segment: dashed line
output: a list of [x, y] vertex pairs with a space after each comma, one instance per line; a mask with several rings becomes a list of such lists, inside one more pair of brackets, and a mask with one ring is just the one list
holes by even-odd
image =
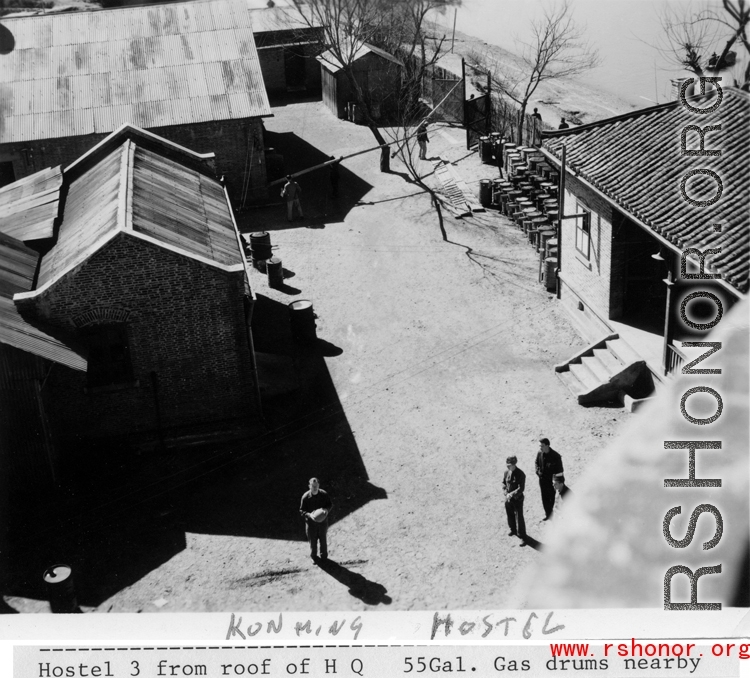
[[351, 648], [355, 649], [370, 648], [415, 647], [424, 647], [424, 645], [417, 644], [381, 645], [361, 644], [363, 645], [295, 645], [291, 646], [285, 645], [263, 646], [189, 646], [167, 647], [107, 647], [73, 648], [69, 647], [63, 648], [37, 648], [41, 652], [91, 652], [134, 651], [172, 651], [195, 650], [258, 650], [311, 649], [332, 649]]

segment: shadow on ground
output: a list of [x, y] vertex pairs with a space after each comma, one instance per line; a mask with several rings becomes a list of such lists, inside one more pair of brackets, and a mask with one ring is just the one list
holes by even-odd
[[[338, 190], [335, 198], [329, 169], [324, 167], [305, 174], [296, 179], [302, 189], [301, 202], [305, 218], [300, 220], [295, 213], [295, 221], [291, 223], [287, 221], [286, 207], [280, 195], [283, 183], [269, 187], [270, 205], [259, 207], [251, 207], [245, 210], [239, 210], [236, 216], [239, 228], [243, 232], [280, 230], [295, 227], [321, 228], [329, 223], [342, 221], [351, 210], [374, 187], [341, 164], [339, 171]], [[292, 132], [279, 133], [266, 131], [265, 146], [268, 152], [269, 164], [269, 181], [309, 168], [329, 160], [330, 156]], [[274, 164], [279, 164], [278, 169], [273, 171]]]
[[357, 445], [323, 358], [342, 354], [341, 349], [319, 337], [305, 344], [292, 340], [287, 306], [259, 294], [253, 315], [254, 336], [264, 412], [273, 436], [273, 443], [263, 450], [215, 475], [214, 479], [191, 494], [184, 514], [188, 531], [275, 539], [304, 540], [304, 525], [299, 515], [299, 502], [311, 476], [319, 477], [322, 488], [331, 494], [335, 506], [329, 520], [334, 523], [373, 500], [386, 498], [385, 491], [371, 484]]
[[339, 564], [329, 559], [324, 560], [320, 559], [316, 562], [319, 567], [333, 578], [348, 588], [350, 594], [368, 605], [376, 605], [381, 604], [388, 605], [393, 601], [387, 594], [387, 589], [381, 584], [368, 580], [363, 576], [343, 566], [350, 563]]
[[[287, 306], [259, 295], [254, 317], [255, 337], [268, 431], [260, 437], [140, 456], [111, 454], [111, 450], [90, 450], [85, 464], [76, 464], [76, 476], [56, 498], [38, 504], [17, 502], [12, 531], [0, 537], [3, 577], [0, 581], [1, 594], [44, 600], [48, 595], [41, 574], [53, 564], [64, 563], [72, 566], [79, 605], [96, 606], [168, 561], [186, 547], [185, 532], [303, 541], [305, 537], [298, 504], [311, 476], [317, 476], [335, 503], [330, 520], [333, 524], [373, 500], [387, 498], [385, 491], [370, 483], [367, 472], [324, 359], [342, 354], [340, 348], [321, 338], [302, 344], [292, 340]], [[380, 587], [343, 568], [336, 572], [361, 600], [378, 599]]]

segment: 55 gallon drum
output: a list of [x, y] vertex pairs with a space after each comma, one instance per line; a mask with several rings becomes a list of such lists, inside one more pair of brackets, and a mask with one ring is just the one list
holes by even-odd
[[256, 232], [250, 234], [249, 238], [250, 242], [251, 264], [257, 268], [259, 262], [272, 258], [272, 251], [270, 234], [267, 232]]
[[307, 300], [298, 300], [288, 304], [290, 319], [290, 325], [292, 337], [297, 341], [301, 343], [311, 343], [317, 340], [315, 316], [312, 302]]
[[49, 568], [44, 572], [43, 577], [46, 586], [50, 608], [53, 613], [75, 613], [80, 612], [77, 601], [73, 580], [72, 568], [69, 565], [59, 564]]
[[491, 205], [492, 199], [492, 184], [491, 180], [487, 179], [482, 179], [479, 183], [479, 197], [480, 203], [483, 207], [487, 207]]

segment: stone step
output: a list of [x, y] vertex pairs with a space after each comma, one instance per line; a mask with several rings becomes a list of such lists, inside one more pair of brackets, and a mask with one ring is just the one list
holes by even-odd
[[623, 339], [614, 339], [606, 342], [607, 348], [622, 362], [624, 366], [630, 365], [643, 360]]
[[613, 374], [609, 371], [603, 362], [599, 360], [599, 358], [595, 356], [586, 356], [581, 359], [581, 364], [588, 368], [594, 375], [600, 383], [607, 383]]
[[593, 350], [593, 355], [601, 361], [602, 363], [612, 375], [617, 373], [622, 369], [623, 365], [615, 355], [606, 348], [598, 348]]
[[556, 373], [565, 386], [570, 390], [573, 395], [577, 396], [585, 392], [585, 389], [573, 372], [569, 371], [558, 372]]
[[580, 362], [580, 364], [570, 364], [570, 370], [582, 385], [584, 392], [589, 392], [601, 385], [601, 382], [595, 374], [584, 364]]

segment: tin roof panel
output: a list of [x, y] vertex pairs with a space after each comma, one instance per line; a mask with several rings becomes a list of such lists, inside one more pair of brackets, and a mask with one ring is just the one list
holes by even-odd
[[[52, 237], [53, 233], [54, 219], [58, 216], [60, 191], [62, 184], [62, 174], [60, 166], [53, 168], [49, 168], [28, 176], [7, 186], [0, 188], [0, 232], [22, 241], [33, 240]], [[4, 264], [0, 260], [0, 268]]]
[[[76, 124], [69, 124], [70, 118], [58, 121], [48, 115], [74, 109], [129, 105], [136, 102], [181, 100], [178, 117], [186, 124], [199, 120], [184, 119], [185, 99], [245, 92], [248, 105], [244, 107], [246, 117], [270, 115], [270, 111], [250, 26], [251, 22], [245, 0], [205, 0], [201, 2], [187, 2], [87, 12], [11, 18], [6, 20], [17, 39], [16, 50], [3, 58], [7, 66], [0, 71], [0, 81], [12, 86], [1, 93], [13, 115], [41, 116], [32, 125], [33, 136], [22, 136], [28, 125], [6, 124], [0, 133], [5, 143], [53, 137], [57, 134], [90, 125], [100, 132], [113, 131], [101, 127], [107, 119], [117, 122], [119, 112], [109, 115], [96, 110], [91, 116], [78, 114]], [[204, 113], [210, 109], [215, 116], [230, 110], [228, 100], [224, 97], [218, 100], [206, 100], [188, 109]], [[150, 119], [164, 121], [163, 111], [175, 108], [166, 103], [160, 107], [138, 109], [140, 123]], [[243, 97], [233, 97], [232, 109], [236, 109]]]

